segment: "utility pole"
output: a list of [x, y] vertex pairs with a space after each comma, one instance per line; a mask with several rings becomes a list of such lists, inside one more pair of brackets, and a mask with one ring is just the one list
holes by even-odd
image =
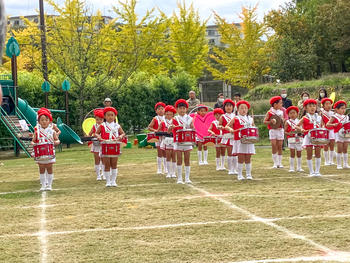
[[[42, 56], [42, 65], [43, 77], [45, 81], [48, 81], [48, 76], [47, 59], [46, 44], [47, 46], [46, 39], [46, 29], [45, 24], [44, 9], [44, 5], [43, 0], [39, 0], [40, 21], [41, 40]], [[45, 92], [45, 107], [48, 108], [48, 92]]]

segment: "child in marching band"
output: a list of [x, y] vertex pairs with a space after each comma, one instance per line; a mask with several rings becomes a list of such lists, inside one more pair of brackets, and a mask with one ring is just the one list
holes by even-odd
[[222, 130], [219, 129], [219, 121], [220, 117], [224, 114], [224, 111], [220, 108], [215, 108], [213, 112], [216, 120], [213, 121], [210, 126], [208, 130], [209, 134], [213, 136], [217, 137], [216, 142], [215, 146], [216, 152], [216, 170], [225, 170], [224, 164], [225, 160], [225, 147], [220, 143], [222, 138], [217, 136], [222, 136]]
[[[282, 149], [284, 138], [284, 131], [283, 126], [284, 118], [284, 114], [282, 110], [282, 104], [283, 106], [282, 98], [279, 96], [275, 96], [270, 99], [270, 105], [272, 106], [271, 108], [267, 113], [264, 120], [264, 124], [268, 124], [269, 134], [269, 138], [272, 146], [272, 150], [273, 168], [283, 168], [282, 161]], [[276, 124], [276, 119], [271, 119], [272, 116], [276, 116], [280, 118], [281, 122], [280, 126], [276, 128], [271, 128], [271, 123], [272, 125]]]
[[[148, 130], [152, 132], [157, 132], [161, 124], [164, 120], [164, 108], [167, 106], [162, 102], [157, 102], [154, 108], [157, 114], [152, 120], [148, 126]], [[160, 148], [161, 140], [161, 138], [159, 138], [160, 141], [155, 143], [155, 144], [157, 148], [157, 174], [162, 174], [162, 165], [163, 163], [163, 167], [164, 173], [167, 173], [166, 156], [166, 155], [165, 151]]]
[[[303, 104], [306, 114], [299, 122], [297, 126], [302, 129], [302, 131], [304, 134], [303, 144], [302, 144], [305, 149], [306, 147], [307, 155], [307, 163], [309, 170], [309, 176], [321, 176], [320, 172], [321, 160], [321, 146], [312, 144], [310, 138], [309, 131], [315, 128], [321, 128], [322, 124], [322, 117], [316, 113], [317, 107], [317, 101], [313, 99], [305, 100]], [[315, 149], [315, 171], [313, 168], [313, 163], [312, 159], [313, 155], [313, 149]]]
[[334, 152], [335, 144], [335, 138], [334, 127], [328, 127], [327, 124], [331, 118], [334, 114], [335, 113], [331, 110], [332, 108], [333, 102], [330, 98], [325, 98], [321, 100], [321, 106], [322, 104], [321, 113], [322, 119], [325, 126], [329, 131], [329, 142], [328, 144], [324, 146], [324, 154], [325, 164], [326, 166], [335, 164], [334, 163], [334, 159], [335, 151]]
[[254, 121], [252, 117], [247, 115], [250, 108], [250, 103], [244, 100], [242, 100], [236, 103], [237, 111], [237, 115], [230, 122], [227, 126], [230, 132], [234, 134], [234, 140], [233, 153], [238, 154], [238, 175], [237, 180], [245, 180], [242, 174], [243, 170], [243, 166], [245, 163], [246, 173], [246, 179], [251, 180], [253, 179], [251, 173], [251, 155], [255, 155], [255, 145], [252, 143], [241, 143], [241, 139], [240, 130], [243, 128], [254, 127]]
[[[197, 155], [198, 153], [198, 159], [199, 165], [208, 165], [208, 160], [207, 162], [208, 156], [208, 150], [207, 146], [203, 145], [204, 139], [199, 136], [197, 133], [196, 140], [198, 144], [198, 150]], [[208, 107], [200, 104], [200, 105], [197, 106], [197, 114], [202, 117], [203, 117], [207, 114], [208, 110]], [[202, 160], [202, 149], [203, 151], [204, 160]]]
[[229, 171], [228, 173], [229, 175], [238, 174], [237, 171], [237, 167], [238, 159], [237, 155], [232, 152], [234, 141], [233, 135], [230, 134], [228, 127], [226, 128], [227, 124], [236, 116], [233, 112], [235, 104], [231, 99], [226, 99], [223, 104], [223, 106], [225, 114], [222, 115], [219, 120], [219, 127], [222, 131], [223, 137], [221, 141], [221, 144], [227, 149], [228, 161], [228, 167]]
[[[173, 136], [170, 137], [164, 136], [161, 143], [160, 148], [166, 152], [167, 170], [167, 174], [166, 178], [176, 178], [176, 153], [174, 150], [174, 140]], [[167, 132], [172, 135], [169, 131], [169, 127], [173, 125], [173, 120], [175, 113], [176, 115], [176, 110], [173, 106], [169, 105], [167, 105], [164, 110], [165, 110], [165, 118], [164, 122], [162, 122], [159, 128], [159, 131]]]
[[[326, 126], [329, 128], [333, 127], [334, 129], [335, 136], [335, 140], [337, 144], [337, 169], [350, 168], [349, 164], [348, 163], [348, 154], [347, 152], [350, 139], [344, 136], [344, 129], [343, 127], [344, 123], [349, 122], [349, 116], [345, 115], [347, 105], [345, 101], [340, 100], [334, 104], [335, 113], [330, 119]], [[342, 163], [342, 156], [343, 158], [343, 166]]]
[[[124, 138], [125, 134], [122, 128], [116, 121], [117, 110], [112, 107], [105, 107], [103, 111], [104, 115], [105, 122], [104, 122], [97, 128], [96, 134], [100, 141], [120, 141]], [[115, 187], [117, 186], [116, 181], [118, 173], [117, 164], [118, 160], [118, 156], [111, 157], [102, 155], [103, 161], [105, 167], [106, 187], [111, 187], [109, 186]]]
[[[94, 165], [97, 178], [98, 181], [102, 180], [102, 179], [100, 171], [101, 169], [103, 174], [104, 171], [102, 161], [100, 157], [101, 153], [101, 146], [99, 141], [93, 141], [91, 148], [91, 153], [95, 154], [94, 155]], [[104, 117], [103, 110], [101, 109], [94, 109], [94, 114], [96, 122], [93, 126], [89, 134], [89, 136], [96, 136], [96, 133], [99, 127], [103, 122], [104, 121]]]
[[184, 146], [179, 144], [176, 140], [176, 131], [183, 129], [194, 129], [193, 120], [190, 116], [186, 114], [189, 106], [186, 100], [182, 99], [176, 100], [175, 107], [178, 115], [173, 119], [173, 125], [169, 126], [169, 131], [173, 131], [174, 141], [174, 150], [176, 151], [177, 163], [177, 177], [178, 175], [177, 184], [183, 184], [182, 171], [182, 154], [183, 152], [185, 167], [185, 183], [192, 183], [190, 179], [190, 153], [193, 147], [189, 145]]
[[302, 137], [298, 136], [297, 132], [301, 132], [301, 128], [300, 130], [297, 125], [298, 125], [299, 121], [298, 116], [299, 112], [299, 108], [295, 106], [291, 106], [286, 109], [286, 113], [288, 114], [289, 118], [285, 123], [284, 127], [285, 133], [288, 139], [288, 147], [290, 150], [290, 167], [289, 172], [295, 172], [295, 154], [297, 157], [297, 171], [300, 172], [304, 171], [302, 168], [302, 161], [301, 157], [302, 145]]
[[[40, 108], [37, 113], [38, 115], [38, 123], [34, 130], [32, 142], [33, 144], [42, 143], [51, 143], [55, 146], [60, 144], [57, 133], [53, 128], [52, 121], [52, 117], [51, 113], [48, 109], [44, 108]], [[53, 154], [53, 158], [48, 160], [38, 160], [37, 163], [39, 167], [40, 179], [41, 186], [40, 191], [48, 190], [51, 191], [52, 189], [52, 184], [54, 176], [53, 173], [53, 165], [56, 161]]]

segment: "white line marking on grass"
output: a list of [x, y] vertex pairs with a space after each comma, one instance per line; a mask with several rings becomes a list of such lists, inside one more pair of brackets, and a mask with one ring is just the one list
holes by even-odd
[[[276, 229], [281, 232], [285, 233], [289, 237], [297, 239], [302, 240], [317, 248], [326, 253], [333, 252], [331, 249], [323, 245], [319, 244], [312, 240], [304, 236], [295, 233], [291, 231], [286, 228], [276, 224], [267, 219], [259, 217], [255, 215], [249, 211], [238, 206], [220, 197], [215, 197], [215, 196], [211, 198], [213, 198], [217, 200], [226, 205], [232, 209], [238, 211], [247, 216], [251, 219], [255, 220]], [[206, 195], [211, 195], [213, 194], [201, 188], [191, 185], [187, 185], [190, 187]]]
[[42, 263], [46, 263], [47, 259], [47, 234], [48, 232], [46, 230], [46, 198], [47, 194], [46, 191], [43, 191], [42, 193], [41, 204], [41, 209], [40, 228], [40, 232], [38, 232], [38, 238], [40, 242], [41, 248], [41, 261]]

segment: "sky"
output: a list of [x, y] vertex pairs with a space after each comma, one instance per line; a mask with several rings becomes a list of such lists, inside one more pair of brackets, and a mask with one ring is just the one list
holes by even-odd
[[[284, 5], [289, 0], [185, 0], [188, 5], [193, 2], [195, 9], [197, 9], [202, 19], [210, 18], [209, 24], [214, 24], [213, 14], [212, 16], [213, 11], [217, 12], [220, 16], [225, 18], [229, 22], [239, 22], [238, 14], [240, 13], [242, 6], [254, 6], [258, 3], [258, 16], [260, 20], [270, 9], [277, 9], [280, 5]], [[39, 8], [38, 4], [40, 0], [4, 0], [7, 14], [11, 16], [22, 16], [36, 14]], [[137, 9], [137, 13], [142, 16], [145, 12], [145, 11], [154, 8], [152, 7], [157, 7], [167, 15], [171, 15], [176, 8], [178, 0], [138, 0]], [[113, 17], [112, 6], [116, 6], [119, 2], [116, 0], [85, 0], [90, 8], [95, 11], [99, 9], [102, 13], [104, 15]], [[53, 14], [52, 10], [45, 3], [45, 12], [48, 14]], [[56, 2], [60, 3], [64, 2], [64, 0], [56, 0]]]

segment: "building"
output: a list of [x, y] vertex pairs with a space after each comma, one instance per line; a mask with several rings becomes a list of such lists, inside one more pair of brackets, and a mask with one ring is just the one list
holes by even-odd
[[[221, 47], [222, 47], [226, 46], [221, 42], [221, 36], [218, 30], [218, 26], [216, 25], [208, 25], [206, 28], [206, 37], [208, 41], [209, 45], [213, 45]], [[239, 27], [240, 27], [240, 25], [239, 23], [235, 23], [236, 26]]]

